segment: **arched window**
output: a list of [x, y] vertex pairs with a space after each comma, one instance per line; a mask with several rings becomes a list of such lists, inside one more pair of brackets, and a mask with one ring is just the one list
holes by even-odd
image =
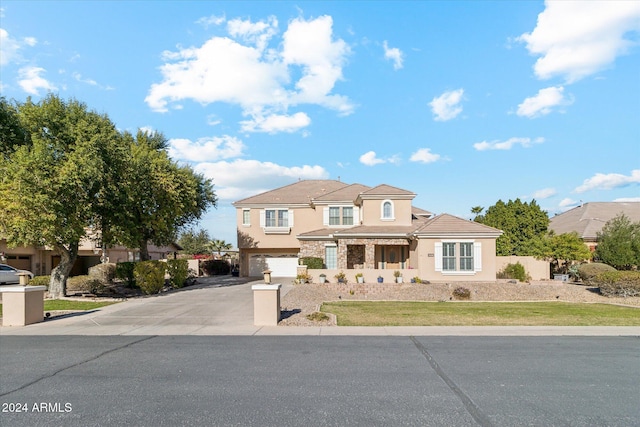
[[384, 200], [382, 204], [382, 213], [381, 211], [382, 216], [381, 216], [383, 220], [389, 220], [394, 219], [393, 204], [390, 200]]

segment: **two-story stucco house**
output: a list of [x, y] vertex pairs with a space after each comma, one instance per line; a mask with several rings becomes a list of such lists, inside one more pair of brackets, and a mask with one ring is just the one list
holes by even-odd
[[348, 184], [333, 180], [304, 180], [235, 202], [241, 276], [259, 276], [268, 268], [275, 277], [295, 277], [300, 257], [322, 257], [327, 275], [342, 270], [348, 275], [362, 272], [370, 283], [380, 275], [387, 281], [393, 280], [393, 271], [400, 271], [405, 278], [417, 277], [431, 281], [494, 281], [496, 277], [495, 242], [502, 232], [494, 228], [446, 214], [434, 216], [429, 212], [412, 206], [415, 193], [387, 185], [380, 185], [372, 188], [361, 184]]

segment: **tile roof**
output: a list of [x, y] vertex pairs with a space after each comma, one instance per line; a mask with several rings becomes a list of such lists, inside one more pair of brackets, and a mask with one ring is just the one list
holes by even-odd
[[385, 184], [381, 184], [362, 193], [363, 196], [398, 196], [402, 195], [407, 196], [415, 196], [416, 194], [412, 192]]
[[306, 204], [310, 203], [311, 199], [316, 198], [348, 186], [348, 184], [335, 180], [302, 180], [294, 183], [234, 202], [233, 205], [256, 204]]
[[620, 213], [624, 213], [632, 222], [636, 222], [640, 221], [640, 202], [588, 202], [550, 218], [549, 229], [553, 230], [556, 234], [562, 234], [572, 232], [577, 232], [580, 237], [586, 240], [596, 241], [597, 233], [601, 231], [606, 222], [614, 218]]
[[429, 219], [421, 226], [416, 230], [415, 234], [429, 236], [429, 235], [438, 236], [449, 235], [453, 236], [464, 235], [489, 235], [497, 237], [502, 234], [501, 230], [482, 224], [469, 220], [461, 218], [448, 214], [441, 214]]
[[354, 202], [360, 193], [364, 192], [372, 188], [358, 183], [352, 184], [329, 193], [321, 195], [315, 198], [314, 197], [314, 201], [323, 202], [332, 202], [345, 201]]

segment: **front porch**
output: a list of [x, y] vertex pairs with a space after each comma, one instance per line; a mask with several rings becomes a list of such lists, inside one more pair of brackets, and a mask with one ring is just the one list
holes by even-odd
[[[301, 241], [300, 258], [311, 257], [323, 259], [323, 267], [328, 270], [348, 270], [352, 272], [366, 272], [371, 276], [373, 270], [401, 270], [410, 269], [411, 248], [410, 243], [407, 239], [340, 239], [336, 241]], [[381, 274], [384, 278], [386, 274]]]

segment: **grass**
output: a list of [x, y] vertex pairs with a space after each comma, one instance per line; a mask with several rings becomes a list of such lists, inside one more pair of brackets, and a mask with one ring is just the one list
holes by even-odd
[[[82, 311], [91, 310], [102, 307], [110, 305], [117, 302], [104, 302], [86, 301], [64, 300], [44, 300], [44, 311], [71, 310], [77, 310]], [[0, 316], [2, 316], [2, 304], [0, 304]]]
[[336, 314], [338, 326], [554, 326], [640, 326], [640, 308], [626, 307], [604, 304], [569, 303], [563, 302], [411, 302], [385, 301], [371, 302], [361, 301], [325, 302], [321, 308], [322, 312]]

